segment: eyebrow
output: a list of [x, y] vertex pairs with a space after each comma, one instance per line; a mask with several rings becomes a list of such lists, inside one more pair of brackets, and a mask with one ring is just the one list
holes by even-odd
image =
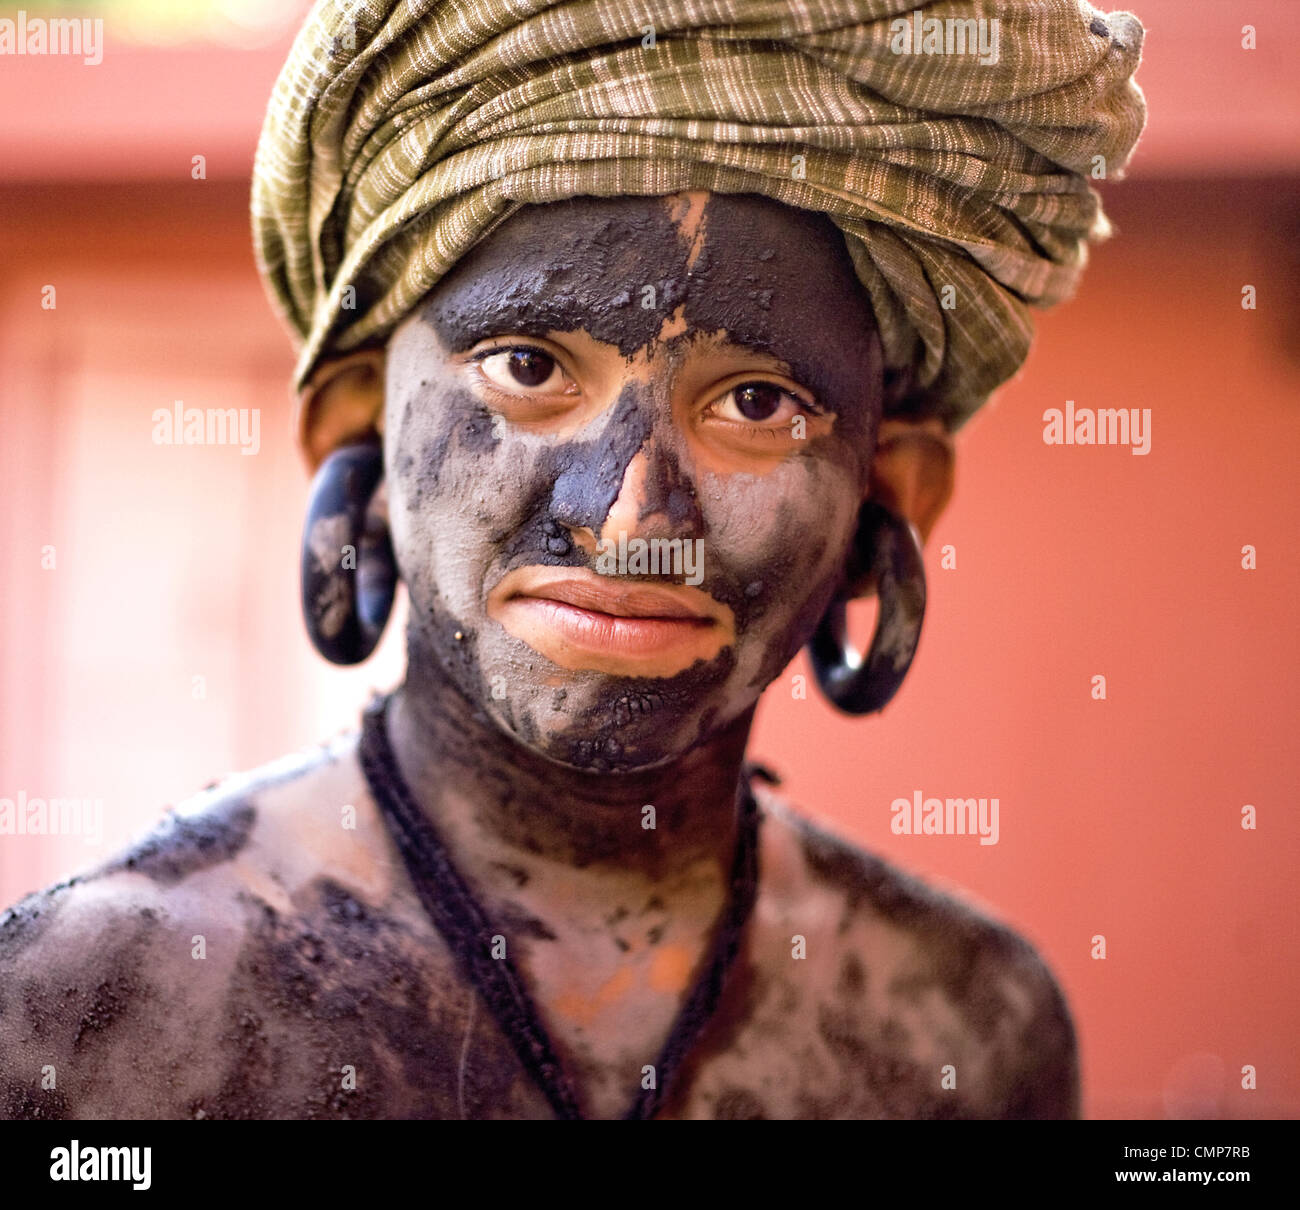
[[730, 328], [696, 329], [700, 335], [715, 341], [714, 352], [724, 356], [729, 354], [763, 358], [771, 363], [773, 370], [797, 383], [812, 394], [819, 407], [828, 412], [840, 412], [857, 402], [866, 403], [850, 392], [835, 387], [832, 374], [822, 358], [780, 330], [778, 324], [775, 331], [760, 331], [742, 326]]
[[[514, 335], [549, 338], [551, 334], [584, 331], [595, 341], [615, 347], [625, 358], [653, 343], [667, 318], [659, 309], [641, 311], [632, 290], [614, 294], [609, 311], [575, 315], [579, 302], [570, 294], [548, 290], [547, 274], [537, 273], [524, 283], [513, 283], [506, 301], [490, 275], [424, 304], [420, 318], [434, 328], [451, 354], [462, 354], [481, 341]], [[796, 341], [768, 316], [762, 327], [746, 323], [740, 315], [730, 328], [688, 328], [670, 341], [686, 336], [712, 338], [717, 352], [769, 357], [781, 373], [806, 389], [823, 409], [836, 413], [854, 405], [869, 406], [868, 400], [843, 386], [844, 366], [826, 366], [828, 348], [823, 356]]]

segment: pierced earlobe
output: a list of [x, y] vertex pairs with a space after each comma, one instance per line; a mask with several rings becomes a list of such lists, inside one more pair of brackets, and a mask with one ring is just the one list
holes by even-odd
[[312, 483], [303, 534], [301, 558], [301, 584], [303, 615], [310, 641], [324, 658], [336, 664], [353, 665], [367, 658], [378, 643], [392, 609], [398, 574], [387, 522], [373, 505], [383, 474], [382, 446], [375, 440], [338, 448], [323, 461]]
[[838, 595], [825, 612], [809, 645], [809, 655], [820, 690], [842, 712], [857, 715], [879, 711], [891, 700], [907, 674], [918, 645], [925, 607], [926, 585], [919, 535], [907, 520], [868, 499], [861, 508], [850, 559], [848, 584], [869, 575], [878, 588], [879, 614], [871, 645], [865, 656], [860, 658], [847, 646], [845, 621], [848, 596]]

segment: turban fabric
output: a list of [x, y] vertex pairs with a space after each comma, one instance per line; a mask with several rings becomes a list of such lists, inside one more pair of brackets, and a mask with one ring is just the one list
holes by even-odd
[[300, 388], [323, 358], [380, 343], [462, 255], [522, 205], [579, 196], [660, 195], [691, 189], [758, 194], [827, 216], [842, 231], [854, 268], [872, 301], [895, 391], [888, 414], [939, 417], [950, 430], [959, 427], [1025, 360], [1032, 335], [1029, 306], [1048, 306], [1071, 295], [1086, 261], [1088, 242], [1111, 233], [1091, 180], [1120, 177], [1146, 120], [1144, 99], [1134, 79], [1144, 31], [1132, 14], [1103, 14], [1081, 0], [361, 0], [318, 0], [299, 34], [274, 89], [256, 156], [252, 208], [256, 255], [269, 293], [301, 344], [295, 384]]

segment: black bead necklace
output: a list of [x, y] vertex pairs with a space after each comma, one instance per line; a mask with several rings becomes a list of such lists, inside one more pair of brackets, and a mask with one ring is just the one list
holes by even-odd
[[[522, 978], [509, 957], [493, 958], [489, 939], [500, 931], [489, 924], [482, 908], [453, 863], [434, 826], [415, 801], [397, 765], [387, 734], [386, 713], [390, 698], [383, 697], [365, 711], [359, 750], [361, 766], [372, 794], [401, 853], [418, 898], [455, 956], [463, 975], [484, 1000], [520, 1060], [540, 1087], [559, 1119], [584, 1119], [573, 1083], [563, 1067]], [[741, 776], [737, 838], [730, 876], [730, 892], [696, 982], [683, 1002], [655, 1066], [654, 1088], [642, 1087], [623, 1119], [646, 1120], [655, 1116], [683, 1059], [689, 1054], [718, 1005], [757, 894], [759, 809], [746, 776]]]

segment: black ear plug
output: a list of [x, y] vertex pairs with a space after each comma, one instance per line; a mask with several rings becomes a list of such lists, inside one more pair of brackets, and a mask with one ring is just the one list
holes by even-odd
[[309, 637], [320, 654], [332, 663], [347, 665], [363, 662], [375, 648], [391, 613], [398, 575], [387, 523], [370, 508], [383, 474], [382, 446], [375, 440], [341, 447], [326, 458], [313, 480], [304, 527], [301, 557], [301, 585], [303, 616]]

